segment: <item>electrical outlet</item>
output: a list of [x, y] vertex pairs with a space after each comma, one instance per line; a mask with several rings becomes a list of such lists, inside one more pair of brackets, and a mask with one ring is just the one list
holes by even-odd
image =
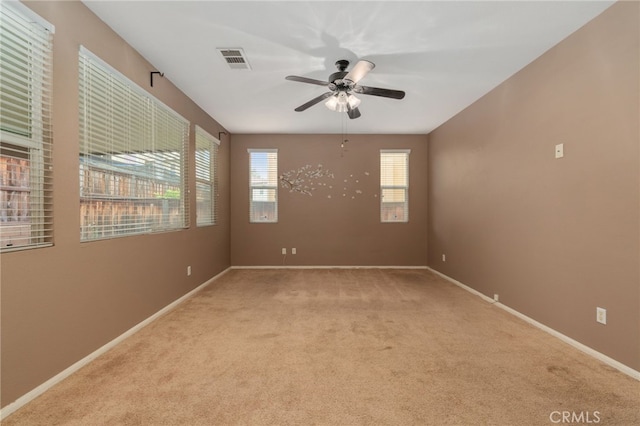
[[281, 251], [282, 254], [285, 255], [287, 254], [287, 250], [286, 248], [282, 248]]
[[191, 266], [187, 266], [187, 276], [191, 276]]
[[296, 248], [292, 248], [291, 250], [291, 254], [293, 255], [297, 254], [297, 252]]
[[561, 158], [564, 156], [563, 149], [563, 144], [559, 144], [555, 145], [555, 157], [556, 159]]
[[446, 255], [444, 254], [442, 254], [442, 261], [445, 262], [446, 262]]
[[493, 298], [495, 302], [499, 302], [499, 294], [494, 294]]
[[606, 316], [606, 309], [598, 307], [597, 308], [597, 313], [596, 318], [597, 322], [602, 324], [606, 325], [607, 321]]

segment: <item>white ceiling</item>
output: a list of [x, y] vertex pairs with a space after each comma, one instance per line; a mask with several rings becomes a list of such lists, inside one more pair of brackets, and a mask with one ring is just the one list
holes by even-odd
[[[102, 1], [84, 0], [85, 4], [187, 95], [232, 133], [342, 133], [345, 125], [348, 133], [404, 134], [426, 134], [469, 105], [610, 6], [613, 1], [471, 1], [338, 1]], [[404, 90], [407, 96], [400, 100], [361, 95], [360, 118], [350, 121], [344, 113], [332, 112], [320, 103], [301, 113], [293, 109], [326, 91], [325, 87], [284, 80], [288, 74], [324, 80], [336, 70], [334, 62], [346, 58], [353, 65], [359, 59], [371, 60], [377, 66], [359, 84], [370, 86]], [[252, 70], [231, 70], [215, 48], [243, 48]]]

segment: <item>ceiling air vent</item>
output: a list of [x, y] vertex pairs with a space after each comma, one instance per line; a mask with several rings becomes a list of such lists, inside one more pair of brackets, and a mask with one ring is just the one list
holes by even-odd
[[238, 48], [218, 48], [217, 50], [219, 51], [225, 61], [231, 69], [238, 70], [247, 69], [251, 69], [242, 49]]

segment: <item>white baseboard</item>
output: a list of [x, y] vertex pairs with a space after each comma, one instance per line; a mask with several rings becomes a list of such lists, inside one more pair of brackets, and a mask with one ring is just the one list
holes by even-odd
[[307, 266], [301, 265], [267, 265], [263, 266], [231, 266], [230, 269], [420, 269], [424, 270], [429, 268], [426, 266], [369, 266], [365, 265], [361, 266], [349, 266], [311, 265]]
[[231, 268], [227, 268], [191, 291], [163, 308], [114, 339], [72, 365], [22, 396], [15, 401], [0, 409], [0, 421], [4, 419], [11, 414], [46, 391], [95, 359], [157, 319], [174, 309], [180, 304], [200, 291], [227, 272]]
[[428, 270], [434, 273], [456, 285], [473, 294], [481, 298], [489, 303], [495, 304], [496, 302], [494, 300], [480, 292], [454, 279], [438, 271], [431, 268], [432, 267], [427, 267]]
[[427, 267], [427, 269], [454, 284], [492, 304], [500, 308], [555, 337], [583, 352], [601, 361], [610, 366], [635, 379], [640, 381], [640, 372], [581, 343], [541, 323], [501, 303], [495, 301], [489, 297], [466, 285], [434, 269]]

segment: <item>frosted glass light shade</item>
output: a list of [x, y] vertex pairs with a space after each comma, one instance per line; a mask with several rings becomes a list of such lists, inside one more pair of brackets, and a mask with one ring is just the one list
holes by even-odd
[[327, 101], [325, 102], [325, 106], [329, 109], [336, 112], [338, 103], [338, 99], [337, 95], [332, 95], [334, 96], [329, 97]]
[[329, 109], [333, 111], [342, 112], [347, 112], [349, 108], [354, 109], [359, 105], [361, 101], [353, 95], [342, 91], [332, 96], [326, 101], [325, 106]]
[[350, 94], [348, 97], [348, 102], [351, 109], [357, 108], [360, 105], [361, 101], [361, 100], [353, 95]]

